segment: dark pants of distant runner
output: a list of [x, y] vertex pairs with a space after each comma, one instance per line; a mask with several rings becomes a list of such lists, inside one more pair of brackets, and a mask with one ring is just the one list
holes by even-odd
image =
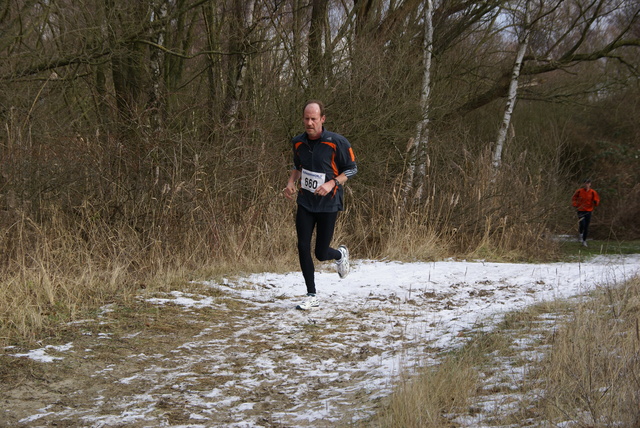
[[341, 253], [335, 249], [329, 247], [332, 239], [337, 218], [338, 212], [320, 213], [315, 213], [311, 212], [299, 205], [297, 210], [296, 221], [296, 227], [298, 239], [298, 248], [300, 265], [307, 289], [307, 293], [316, 294], [314, 275], [315, 270], [311, 252], [311, 245], [313, 229], [316, 229], [315, 257], [321, 261], [341, 259]]
[[579, 225], [579, 233], [582, 237], [582, 240], [585, 241], [587, 240], [588, 231], [592, 212], [590, 211], [578, 211]]

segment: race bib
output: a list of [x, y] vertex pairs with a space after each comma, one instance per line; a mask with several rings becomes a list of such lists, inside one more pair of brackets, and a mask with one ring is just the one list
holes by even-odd
[[314, 193], [318, 187], [325, 183], [326, 173], [319, 173], [302, 169], [301, 182], [301, 187], [304, 189]]

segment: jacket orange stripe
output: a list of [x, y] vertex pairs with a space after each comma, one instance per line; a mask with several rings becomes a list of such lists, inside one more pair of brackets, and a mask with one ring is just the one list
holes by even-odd
[[336, 153], [337, 147], [334, 143], [324, 142], [321, 143], [328, 145], [333, 149], [333, 153], [331, 159], [331, 165], [334, 175], [334, 177], [338, 177], [339, 173], [335, 160]]

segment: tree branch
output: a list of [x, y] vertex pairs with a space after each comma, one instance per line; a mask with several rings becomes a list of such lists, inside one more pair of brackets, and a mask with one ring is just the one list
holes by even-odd
[[[624, 47], [640, 47], [640, 39], [628, 39], [624, 40], [617, 40], [599, 50], [593, 52], [576, 54], [565, 55], [557, 60], [551, 60], [544, 64], [534, 65], [524, 64], [521, 75], [534, 76], [562, 69], [567, 69], [579, 63], [595, 61], [604, 58], [614, 58], [620, 61], [620, 57], [613, 53], [617, 50]], [[505, 70], [488, 90], [469, 100], [450, 113], [445, 115], [445, 119], [454, 116], [462, 116], [495, 100], [506, 96], [509, 86], [511, 70]], [[529, 56], [524, 61], [529, 61], [534, 60], [534, 58]]]

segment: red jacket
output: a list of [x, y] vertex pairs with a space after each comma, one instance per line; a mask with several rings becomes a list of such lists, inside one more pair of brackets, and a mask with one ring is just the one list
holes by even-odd
[[577, 211], [593, 211], [594, 208], [600, 204], [600, 199], [598, 194], [595, 190], [591, 189], [588, 190], [582, 187], [577, 189], [572, 198], [572, 205], [577, 208]]

